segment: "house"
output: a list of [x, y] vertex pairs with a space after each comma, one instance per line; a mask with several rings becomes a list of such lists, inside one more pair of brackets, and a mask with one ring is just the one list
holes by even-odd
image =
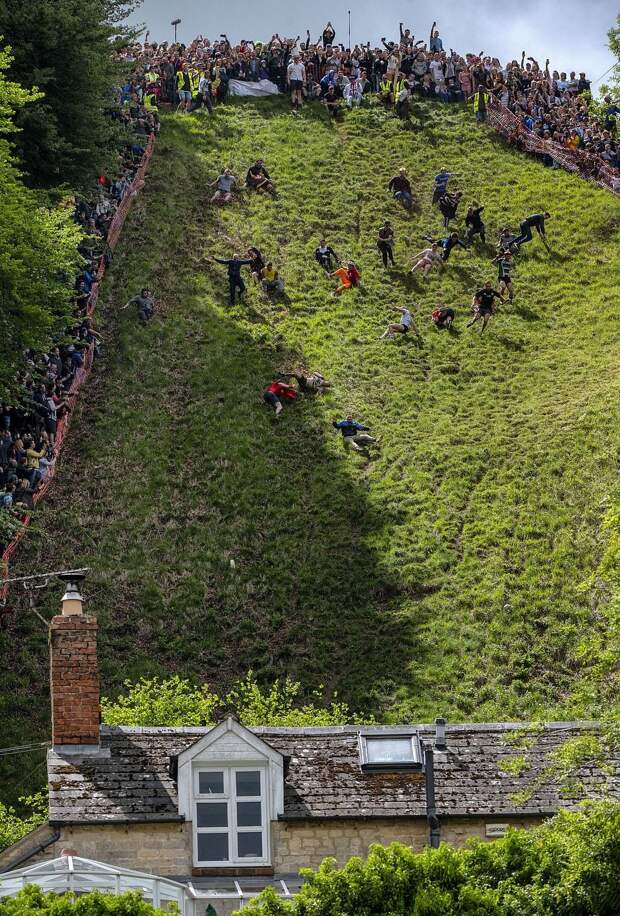
[[244, 886], [257, 889], [269, 883], [295, 890], [297, 870], [333, 855], [341, 864], [354, 855], [365, 855], [371, 843], [403, 842], [417, 849], [444, 840], [460, 845], [473, 836], [486, 840], [503, 834], [509, 828], [536, 825], [562, 808], [575, 808], [583, 798], [620, 797], [620, 755], [600, 765], [588, 761], [568, 786], [559, 785], [553, 774], [554, 755], [568, 738], [599, 734], [596, 723], [561, 722], [535, 726], [511, 723], [446, 725], [441, 719], [432, 725], [310, 728], [247, 728], [230, 718], [206, 728], [129, 728], [100, 726], [96, 619], [85, 615], [75, 582], [63, 598], [63, 612], [50, 623], [50, 665], [53, 742], [48, 754], [49, 822], [0, 856], [0, 871], [44, 861], [70, 848], [73, 855], [185, 882], [224, 913], [236, 908], [215, 893], [226, 885], [241, 893]]

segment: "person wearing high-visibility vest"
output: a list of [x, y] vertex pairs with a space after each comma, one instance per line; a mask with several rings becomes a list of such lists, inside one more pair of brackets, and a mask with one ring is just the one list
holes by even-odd
[[487, 107], [490, 97], [490, 96], [483, 85], [479, 85], [471, 98], [473, 99], [474, 112], [476, 116], [476, 121], [480, 124], [486, 122], [487, 112]]
[[385, 78], [380, 82], [379, 86], [378, 99], [386, 105], [393, 105], [394, 101], [393, 88], [393, 83], [392, 79]]
[[179, 99], [179, 104], [177, 111], [182, 110], [188, 113], [191, 108], [193, 97], [197, 92], [198, 88], [198, 74], [196, 70], [190, 69], [187, 63], [184, 63], [181, 70], [177, 73], [177, 91]]

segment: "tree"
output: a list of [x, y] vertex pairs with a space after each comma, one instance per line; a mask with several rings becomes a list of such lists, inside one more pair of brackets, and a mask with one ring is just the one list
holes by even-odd
[[117, 895], [109, 893], [92, 892], [76, 897], [70, 893], [62, 895], [51, 893], [45, 894], [38, 886], [30, 885], [13, 897], [0, 898], [0, 916], [24, 916], [30, 914], [57, 916], [153, 916], [164, 913], [164, 910], [154, 908], [150, 903], [143, 899], [139, 890]]
[[276, 683], [268, 689], [260, 687], [251, 671], [244, 680], [239, 682], [223, 697], [211, 691], [207, 685], [194, 685], [176, 675], [166, 679], [142, 679], [135, 683], [125, 681], [126, 692], [113, 701], [102, 697], [101, 706], [103, 722], [110, 725], [169, 727], [211, 725], [226, 712], [232, 713], [246, 726], [296, 727], [311, 726], [326, 726], [360, 722], [360, 716], [353, 715], [346, 704], [333, 701], [328, 705], [319, 691], [312, 694], [312, 701], [301, 704], [297, 702], [302, 689], [300, 684], [289, 679]]
[[30, 832], [35, 829], [47, 819], [47, 794], [42, 791], [32, 796], [18, 799], [24, 810], [24, 816], [19, 816], [15, 809], [0, 802], [0, 851], [14, 844]]
[[462, 850], [445, 845], [418, 853], [397, 842], [388, 847], [372, 846], [366, 862], [354, 856], [343, 868], [337, 869], [332, 860], [325, 860], [317, 871], [302, 870], [306, 881], [295, 899], [285, 902], [270, 888], [243, 908], [243, 916], [356, 916], [361, 913], [370, 916], [493, 916], [615, 916], [620, 910], [620, 805], [602, 802], [577, 813], [563, 812], [535, 830], [510, 830], [507, 837], [490, 844], [482, 841]]
[[11, 146], [6, 136], [15, 132], [13, 114], [28, 105], [37, 103], [41, 96], [39, 92], [27, 91], [4, 76], [12, 61], [10, 49], [0, 50], [0, 389], [10, 385], [25, 347], [39, 348], [48, 343], [50, 332], [61, 327], [68, 312], [73, 282], [80, 260], [77, 250], [81, 234], [67, 205], [51, 209], [41, 206], [36, 194], [24, 186], [14, 163]]
[[114, 87], [119, 84], [120, 71], [114, 53], [121, 39], [131, 34], [119, 24], [137, 4], [131, 0], [0, 0], [0, 34], [16, 49], [10, 76], [28, 89], [38, 87], [46, 94], [20, 113], [17, 122], [21, 130], [19, 152], [31, 184], [40, 187], [67, 184], [77, 189], [91, 186], [95, 172], [104, 169], [113, 161], [120, 133], [107, 112], [112, 104]]
[[601, 90], [602, 94], [612, 93], [620, 101], [620, 14], [617, 15], [616, 26], [611, 28], [608, 32], [608, 46], [616, 60], [611, 78], [611, 86], [601, 86]]

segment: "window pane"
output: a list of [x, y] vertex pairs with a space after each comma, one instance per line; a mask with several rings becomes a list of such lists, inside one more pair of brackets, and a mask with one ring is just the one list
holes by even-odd
[[262, 835], [259, 831], [258, 833], [251, 832], [247, 833], [237, 833], [238, 847], [238, 854], [239, 858], [248, 857], [257, 858], [261, 858], [263, 854], [262, 849]]
[[237, 824], [239, 827], [258, 826], [262, 826], [261, 811], [261, 802], [237, 802]]
[[198, 857], [199, 861], [226, 861], [229, 859], [228, 848], [228, 834], [224, 833], [200, 833], [197, 838], [198, 844]]
[[228, 827], [228, 822], [227, 811], [228, 807], [227, 802], [197, 803], [197, 827]]
[[366, 741], [367, 755], [369, 763], [387, 763], [416, 762], [412, 748], [412, 740], [406, 737], [384, 738], [376, 738], [366, 737]]
[[199, 794], [224, 794], [224, 772], [199, 772]]
[[252, 796], [256, 797], [261, 795], [260, 780], [260, 771], [236, 771], [236, 792], [237, 796]]

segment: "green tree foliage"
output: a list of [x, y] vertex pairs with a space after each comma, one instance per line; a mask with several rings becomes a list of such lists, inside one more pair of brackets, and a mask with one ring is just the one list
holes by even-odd
[[46, 94], [18, 115], [18, 124], [22, 131], [19, 144], [21, 157], [32, 184], [45, 187], [64, 184], [74, 187], [91, 185], [94, 170], [104, 168], [110, 163], [117, 145], [118, 131], [107, 113], [112, 101], [114, 87], [118, 85], [120, 72], [114, 56], [118, 38], [126, 32], [118, 23], [138, 4], [122, 0], [0, 0], [0, 33], [16, 49], [10, 75], [26, 88], [38, 87]]
[[388, 847], [373, 846], [366, 861], [353, 857], [343, 868], [337, 869], [332, 860], [325, 860], [317, 871], [304, 870], [307, 881], [296, 898], [289, 903], [279, 899], [273, 890], [266, 891], [242, 910], [246, 916], [393, 916], [552, 916], [616, 916], [620, 909], [620, 805], [599, 802], [578, 813], [563, 812], [542, 826], [530, 831], [510, 831], [507, 837], [492, 844], [480, 842], [466, 849], [455, 849], [444, 844], [438, 849], [414, 853], [409, 847], [396, 843]]
[[616, 21], [616, 26], [612, 27], [608, 32], [608, 46], [615, 58], [616, 62], [611, 79], [611, 86], [601, 86], [601, 92], [604, 94], [608, 91], [612, 92], [616, 99], [620, 99], [620, 12]]
[[93, 892], [75, 897], [71, 894], [59, 895], [52, 893], [45, 894], [38, 886], [30, 885], [13, 898], [9, 897], [0, 898], [0, 916], [24, 916], [35, 913], [41, 916], [48, 913], [54, 916], [151, 916], [163, 913], [163, 910], [154, 908], [151, 904], [144, 900], [139, 892], [135, 891], [117, 895]]
[[125, 681], [126, 692], [113, 701], [103, 697], [101, 704], [103, 722], [109, 725], [140, 726], [200, 726], [212, 724], [225, 712], [232, 713], [246, 726], [285, 726], [292, 727], [337, 725], [360, 720], [352, 714], [345, 703], [333, 702], [327, 704], [320, 691], [313, 693], [313, 701], [299, 704], [298, 699], [302, 689], [300, 684], [288, 679], [274, 684], [268, 689], [261, 688], [251, 672], [224, 696], [212, 692], [207, 685], [196, 685], [176, 675], [166, 679], [144, 678], [136, 683]]
[[10, 383], [24, 347], [40, 347], [47, 343], [50, 332], [67, 312], [73, 280], [79, 261], [77, 247], [81, 230], [72, 222], [70, 209], [66, 206], [51, 209], [41, 206], [36, 194], [24, 187], [12, 157], [12, 149], [8, 138], [14, 133], [13, 113], [40, 100], [41, 93], [25, 90], [5, 76], [12, 60], [10, 49], [0, 50], [0, 389]]
[[18, 799], [24, 810], [21, 817], [14, 808], [7, 806], [0, 802], [0, 851], [14, 844], [45, 821], [47, 817], [47, 795], [43, 791], [31, 796]]

